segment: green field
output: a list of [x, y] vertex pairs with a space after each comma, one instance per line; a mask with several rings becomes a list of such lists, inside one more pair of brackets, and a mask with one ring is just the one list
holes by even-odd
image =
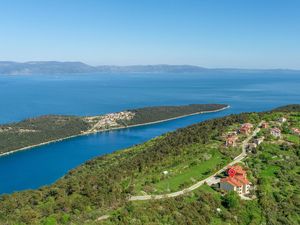
[[286, 134], [284, 138], [290, 142], [297, 144], [299, 144], [300, 142], [300, 137], [296, 135]]
[[280, 167], [279, 166], [271, 165], [269, 166], [268, 166], [264, 169], [262, 170], [260, 174], [261, 178], [267, 179], [271, 179], [275, 176], [275, 172], [279, 171]]
[[171, 175], [167, 178], [155, 184], [154, 186], [159, 192], [176, 191], [183, 187], [182, 186], [182, 185], [186, 184], [192, 184], [209, 176], [220, 166], [217, 165], [225, 165], [228, 160], [223, 159], [221, 154], [216, 150], [212, 151], [209, 152], [213, 155], [210, 159], [200, 163], [198, 165], [192, 166], [189, 167], [181, 171], [181, 170], [177, 171], [177, 173]]
[[[139, 178], [133, 180], [134, 192], [136, 195], [153, 194], [161, 194], [178, 191], [191, 185], [209, 176], [224, 166], [241, 152], [240, 148], [224, 148], [224, 142], [214, 140], [204, 145], [202, 144], [190, 144], [183, 148], [180, 157], [173, 157], [165, 161], [160, 167], [156, 167], [143, 174], [136, 174]], [[132, 182], [130, 179], [123, 183], [125, 186]], [[168, 174], [164, 174], [165, 171]]]

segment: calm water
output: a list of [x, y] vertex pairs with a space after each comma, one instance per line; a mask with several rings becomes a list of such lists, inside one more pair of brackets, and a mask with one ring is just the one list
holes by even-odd
[[72, 139], [17, 153], [0, 158], [0, 193], [10, 193], [15, 191], [39, 187], [53, 182], [71, 169], [94, 157], [143, 142], [163, 133], [198, 122], [208, 119], [245, 111], [261, 111], [270, 109], [277, 106], [293, 103], [300, 103], [300, 74], [226, 74], [204, 73], [196, 75], [160, 74], [151, 75], [147, 74], [129, 74], [123, 75], [111, 74], [107, 75], [103, 74], [66, 75], [52, 76], [0, 76], [0, 123], [4, 123], [16, 121], [26, 118], [44, 114], [93, 115], [133, 108], [154, 105], [173, 105], [195, 103], [226, 103], [232, 105], [229, 110], [216, 113], [193, 116], [159, 124], [101, 133]]

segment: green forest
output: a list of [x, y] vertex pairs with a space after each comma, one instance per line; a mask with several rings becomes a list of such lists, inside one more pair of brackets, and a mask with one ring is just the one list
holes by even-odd
[[140, 124], [158, 121], [181, 116], [196, 113], [210, 111], [219, 110], [224, 108], [228, 106], [224, 104], [189, 104], [191, 105], [175, 106], [162, 106], [146, 107], [137, 109], [129, 110], [136, 114], [134, 118], [130, 121], [129, 121], [128, 125]]
[[[299, 197], [300, 169], [300, 143], [290, 127], [300, 127], [300, 105], [285, 106], [274, 111], [259, 113], [243, 113], [210, 120], [171, 132], [139, 145], [110, 154], [95, 158], [72, 170], [52, 185], [33, 190], [18, 192], [8, 195], [0, 195], [0, 224], [14, 225], [41, 224], [45, 225], [68, 224], [198, 224], [300, 224], [300, 201]], [[251, 152], [244, 162], [249, 178], [256, 188], [254, 192], [256, 198], [252, 200], [243, 200], [234, 192], [222, 193], [216, 188], [204, 185], [192, 192], [173, 198], [136, 202], [127, 201], [130, 196], [142, 193], [166, 193], [179, 190], [192, 184], [199, 179], [206, 177], [225, 165], [241, 153], [241, 148], [237, 147], [224, 148], [223, 134], [232, 128], [247, 122], [257, 125], [261, 120], [274, 121], [283, 116], [288, 117], [288, 123], [282, 125], [282, 139], [276, 139], [263, 130], [256, 136], [265, 135], [265, 140], [256, 150]], [[110, 215], [106, 220], [99, 220], [104, 215]], [[162, 172], [167, 170], [171, 173], [166, 177]], [[186, 179], [190, 176], [194, 179]]]

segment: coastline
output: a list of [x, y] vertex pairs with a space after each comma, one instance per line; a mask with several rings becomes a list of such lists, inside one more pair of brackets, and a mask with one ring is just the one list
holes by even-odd
[[155, 124], [161, 123], [178, 119], [190, 116], [201, 114], [218, 112], [230, 108], [230, 104], [225, 107], [220, 109], [207, 111], [203, 111], [184, 115], [156, 121], [145, 123], [132, 125], [126, 126], [114, 127], [93, 132], [84, 132], [80, 134], [77, 134], [57, 139], [48, 141], [33, 145], [14, 150], [7, 152], [2, 153], [1, 152], [0, 157], [2, 157], [19, 152], [27, 150], [46, 145], [53, 143], [58, 142], [77, 137], [94, 134], [102, 132], [105, 132], [115, 130], [119, 130], [129, 128], [145, 126]]

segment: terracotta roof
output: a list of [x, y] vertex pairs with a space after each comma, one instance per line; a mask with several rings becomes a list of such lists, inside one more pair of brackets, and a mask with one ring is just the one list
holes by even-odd
[[223, 178], [222, 177], [221, 182], [227, 182], [234, 186], [238, 186], [239, 187], [250, 183], [246, 177], [246, 171], [244, 171], [242, 167], [238, 165], [234, 165], [234, 166], [229, 167], [229, 169], [232, 169], [236, 171], [236, 174], [232, 177], [228, 176], [230, 177]]
[[225, 139], [228, 141], [235, 141], [239, 138], [236, 136], [230, 136]]
[[246, 124], [242, 124], [242, 125], [239, 130], [241, 131], [239, 132], [246, 132], [246, 133], [251, 130], [251, 129], [253, 126], [253, 125], [249, 123], [244, 123]]
[[253, 127], [254, 126], [250, 123], [246, 123], [242, 125], [241, 128], [247, 128], [248, 129]]
[[237, 179], [242, 183], [245, 185], [245, 184], [249, 184], [249, 182], [247, 178], [243, 176], [236, 176], [236, 180]]
[[292, 128], [293, 132], [297, 134], [300, 134], [300, 129], [296, 128]]
[[246, 174], [246, 170], [245, 172], [242, 167], [238, 165], [236, 165], [228, 167], [228, 169], [234, 169], [237, 173], [238, 174]]
[[242, 186], [242, 182], [241, 184], [239, 181], [232, 177], [225, 177], [227, 178], [223, 178], [222, 177], [221, 182], [225, 182], [229, 183], [234, 186], [238, 186], [238, 187]]
[[249, 184], [249, 183], [248, 179], [240, 175], [236, 175], [233, 177], [229, 177], [223, 178], [222, 177], [221, 182], [226, 182], [232, 184], [233, 186], [237, 186], [239, 187], [244, 185]]

